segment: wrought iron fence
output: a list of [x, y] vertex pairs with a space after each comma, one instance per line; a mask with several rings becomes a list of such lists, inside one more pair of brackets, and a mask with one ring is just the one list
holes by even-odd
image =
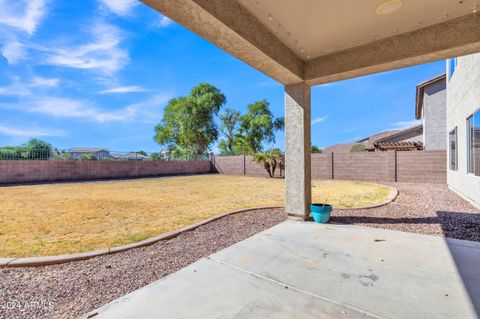
[[0, 160], [100, 160], [123, 161], [135, 160], [136, 161], [196, 161], [209, 160], [209, 155], [189, 155], [164, 152], [137, 152], [111, 151], [104, 149], [69, 149], [69, 150], [53, 148], [35, 149], [30, 149], [23, 147], [0, 147]]

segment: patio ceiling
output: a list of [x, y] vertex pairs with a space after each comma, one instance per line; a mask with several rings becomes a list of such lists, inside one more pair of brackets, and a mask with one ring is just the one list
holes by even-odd
[[480, 15], [476, 13], [480, 6], [480, 0], [315, 0], [140, 0], [148, 5], [193, 31], [214, 44], [285, 85], [303, 82], [313, 85], [339, 80], [472, 53], [480, 52]]

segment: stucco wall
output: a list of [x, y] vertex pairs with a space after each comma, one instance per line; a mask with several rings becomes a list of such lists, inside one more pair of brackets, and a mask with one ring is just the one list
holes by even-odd
[[451, 79], [447, 79], [447, 134], [456, 127], [458, 128], [458, 171], [447, 169], [447, 181], [451, 189], [455, 191], [478, 207], [480, 207], [480, 177], [467, 173], [467, 142], [466, 119], [480, 108], [480, 54], [476, 54], [458, 58], [456, 69]]
[[442, 80], [434, 83], [426, 87], [425, 90], [423, 105], [423, 116], [422, 120], [424, 125], [424, 142], [425, 150], [446, 150], [447, 143], [446, 134], [446, 81]]
[[0, 184], [35, 182], [65, 181], [107, 179], [172, 175], [208, 173], [212, 170], [210, 161], [52, 161], [39, 161], [35, 160], [21, 161], [0, 161]]

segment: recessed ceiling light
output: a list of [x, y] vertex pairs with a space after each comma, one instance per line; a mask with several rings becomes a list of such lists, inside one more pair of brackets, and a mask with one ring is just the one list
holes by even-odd
[[376, 14], [379, 15], [386, 15], [391, 14], [398, 10], [402, 5], [403, 4], [401, 0], [387, 0], [378, 6], [376, 10]]

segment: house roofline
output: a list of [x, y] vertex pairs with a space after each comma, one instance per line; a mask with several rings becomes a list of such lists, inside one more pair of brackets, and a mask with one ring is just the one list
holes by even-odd
[[379, 143], [383, 141], [384, 140], [399, 136], [416, 130], [422, 128], [423, 130], [423, 124], [420, 124], [400, 131], [396, 133], [379, 139], [375, 141], [375, 143]]
[[416, 88], [416, 107], [415, 116], [416, 120], [421, 119], [421, 115], [423, 106], [423, 100], [425, 89], [429, 85], [442, 80], [446, 79], [446, 73], [442, 74], [426, 80], [418, 84]]

